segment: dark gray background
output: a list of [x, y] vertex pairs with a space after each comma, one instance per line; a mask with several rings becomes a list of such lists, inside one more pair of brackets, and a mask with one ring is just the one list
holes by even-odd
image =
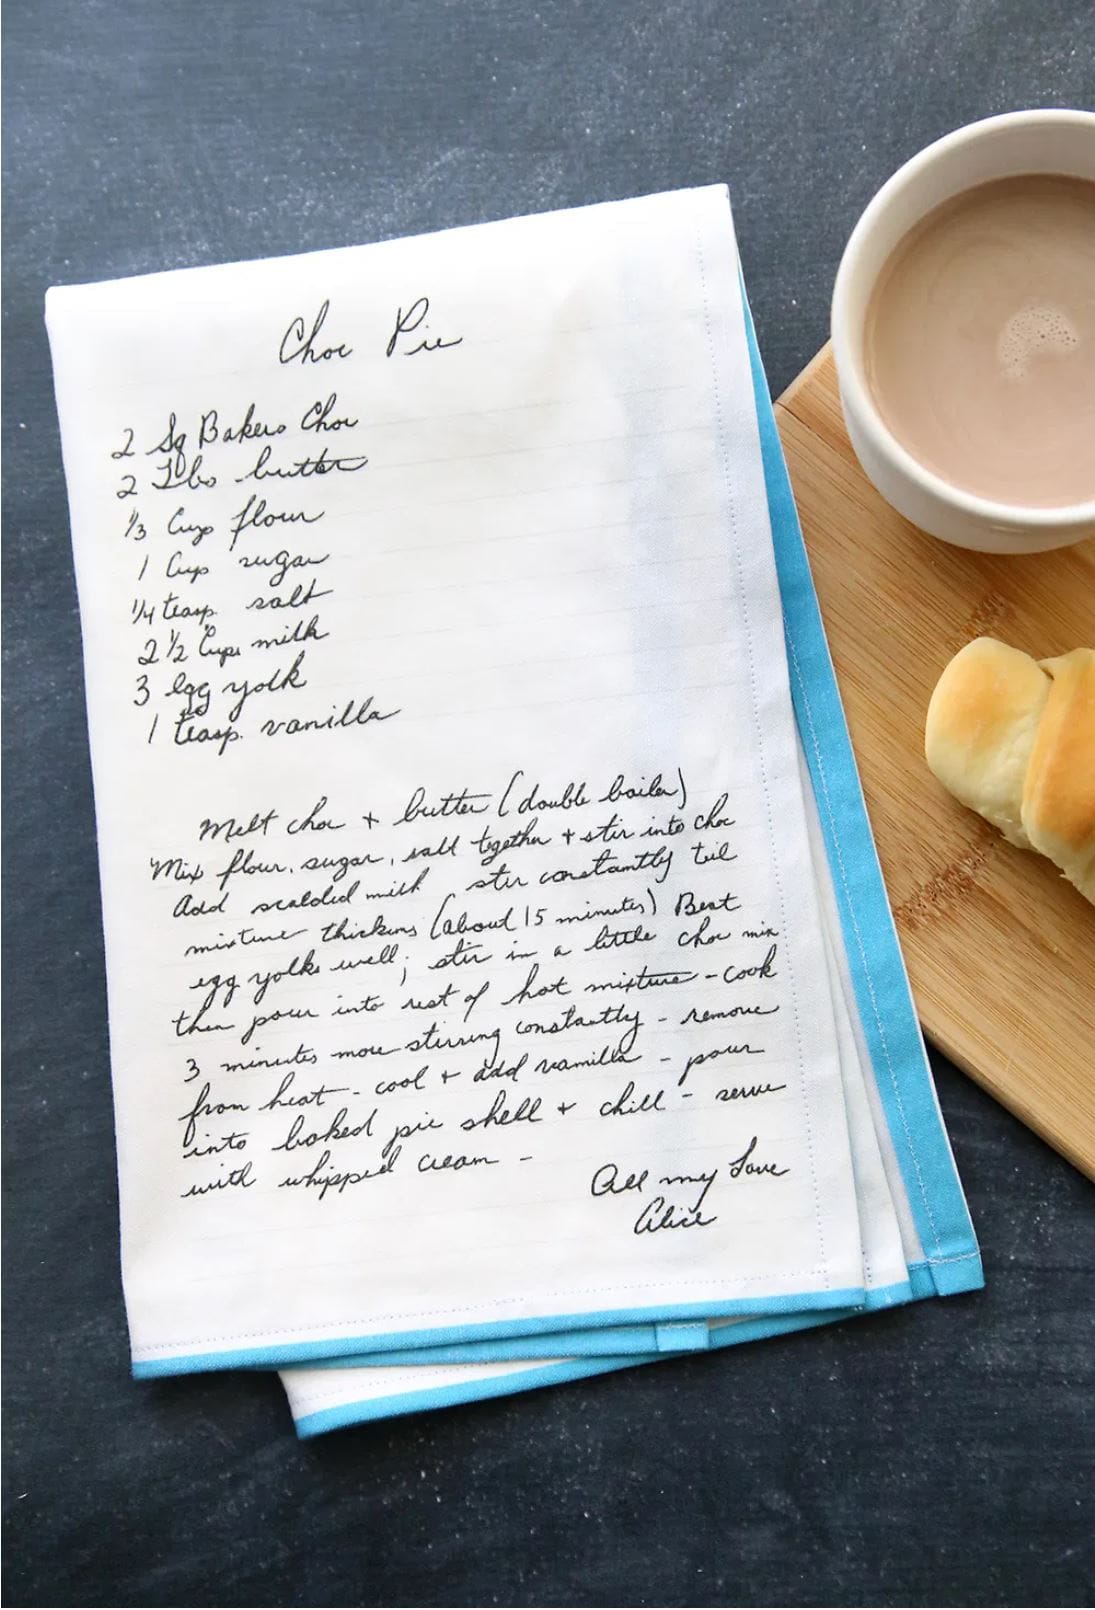
[[[210, 1377], [139, 1386], [130, 1381], [119, 1279], [102, 950], [76, 607], [42, 303], [46, 285], [343, 244], [684, 185], [730, 180], [747, 280], [773, 388], [780, 390], [826, 337], [828, 295], [842, 243], [870, 194], [903, 158], [956, 124], [1013, 107], [1095, 100], [1095, 13], [1090, 0], [878, 0], [493, 4], [486, 0], [252, 0], [7, 0], [5, 537], [6, 797], [7, 1586], [8, 1602], [28, 1605], [789, 1604], [1051, 1604], [1087, 1602], [1090, 1543], [1092, 1242], [1090, 1186], [938, 1057], [939, 1090], [984, 1248], [986, 1292], [733, 1351], [296, 1444], [281, 1391], [271, 1376]], [[1031, 980], [1031, 1010], [1053, 980]]]

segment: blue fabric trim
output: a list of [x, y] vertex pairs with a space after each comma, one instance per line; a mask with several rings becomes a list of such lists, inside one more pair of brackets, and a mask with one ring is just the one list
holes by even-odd
[[932, 1293], [930, 1289], [914, 1292], [910, 1280], [866, 1291], [862, 1304], [835, 1312], [822, 1311], [796, 1315], [773, 1316], [735, 1321], [732, 1333], [711, 1328], [706, 1322], [612, 1328], [514, 1338], [504, 1343], [471, 1343], [370, 1354], [340, 1356], [312, 1361], [308, 1367], [334, 1369], [367, 1366], [397, 1366], [471, 1364], [543, 1359], [545, 1350], [577, 1358], [603, 1357], [607, 1351], [634, 1356], [640, 1362], [656, 1351], [662, 1356], [720, 1348], [732, 1341], [747, 1340], [858, 1313], [895, 1306]]
[[709, 1327], [706, 1319], [699, 1322], [658, 1324], [655, 1328], [658, 1352], [672, 1352], [704, 1350], [708, 1347]]
[[[503, 1396], [666, 1360], [667, 1353], [565, 1360], [520, 1372], [380, 1398], [349, 1403], [301, 1417], [295, 1422], [298, 1435], [303, 1439], [358, 1423]], [[710, 1334], [709, 1347], [715, 1351], [855, 1317], [871, 1309], [905, 1301], [913, 1294], [907, 1283], [872, 1291], [865, 1306], [747, 1320]], [[353, 1361], [342, 1360], [343, 1367]]]
[[[284, 1343], [206, 1353], [173, 1355], [165, 1358], [133, 1360], [132, 1372], [135, 1379], [150, 1379], [209, 1370], [314, 1364], [325, 1358], [374, 1355], [414, 1347], [530, 1336], [551, 1337], [560, 1329], [681, 1319], [696, 1320], [754, 1314], [786, 1314], [821, 1308], [859, 1306], [865, 1295], [862, 1289], [844, 1288], [836, 1291], [790, 1294], [731, 1300], [716, 1304], [695, 1303], [640, 1310], [625, 1310], [542, 1319], [522, 1319], [482, 1325], [442, 1327], [425, 1331]], [[487, 1354], [487, 1361], [505, 1361], [510, 1355], [502, 1351]]]
[[661, 1327], [654, 1325], [612, 1326], [516, 1336], [503, 1342], [480, 1341], [401, 1349], [388, 1352], [336, 1357], [315, 1362], [314, 1367], [335, 1369], [360, 1365], [399, 1365], [470, 1364], [527, 1360], [543, 1361], [545, 1355], [575, 1357], [634, 1354], [644, 1355], [656, 1352], [691, 1350], [697, 1344], [684, 1342], [677, 1348], [662, 1345], [660, 1330], [679, 1330], [690, 1337], [697, 1328], [706, 1333], [706, 1324], [682, 1323], [678, 1325]]
[[[903, 1304], [913, 1300], [915, 1294], [911, 1282], [905, 1281], [869, 1291], [864, 1303], [841, 1311], [822, 1311], [794, 1316], [776, 1316], [770, 1319], [760, 1318], [711, 1331], [710, 1349], [717, 1350], [744, 1342], [765, 1339], [799, 1330], [842, 1321], [867, 1313]], [[933, 1295], [929, 1290], [921, 1295]]]
[[910, 1267], [910, 1282], [915, 1298], [954, 1295], [981, 1289], [984, 1285], [984, 1277], [979, 1254], [975, 1253], [965, 1258], [957, 1258], [945, 1264], [918, 1263]]
[[546, 1353], [578, 1357], [602, 1357], [608, 1354], [640, 1354], [702, 1351], [707, 1349], [709, 1329], [706, 1320], [652, 1325], [610, 1327], [514, 1337], [502, 1343], [474, 1342], [318, 1360], [314, 1367], [335, 1369], [360, 1365], [413, 1365], [468, 1364], [543, 1359]]
[[743, 285], [742, 293], [765, 478], [785, 626], [793, 704], [815, 791], [859, 1013], [918, 1234], [938, 1295], [984, 1284], [977, 1244], [942, 1122], [879, 865], [750, 312]]
[[936, 1295], [936, 1289], [931, 1268], [925, 1263], [918, 1263], [910, 1268], [910, 1281], [915, 1299], [923, 1299], [932, 1297]]

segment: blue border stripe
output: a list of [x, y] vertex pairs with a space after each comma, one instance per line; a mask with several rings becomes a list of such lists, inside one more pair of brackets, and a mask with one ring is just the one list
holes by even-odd
[[[546, 1351], [576, 1357], [603, 1357], [607, 1354], [634, 1355], [639, 1358], [656, 1353], [669, 1356], [725, 1346], [722, 1328], [711, 1328], [706, 1319], [701, 1322], [595, 1329], [515, 1337], [503, 1342], [481, 1342], [403, 1349], [382, 1353], [352, 1353], [310, 1361], [309, 1367], [329, 1369], [372, 1366], [425, 1366], [514, 1362], [523, 1359], [540, 1362]], [[809, 1312], [781, 1317], [770, 1315], [734, 1321], [733, 1340], [774, 1333], [764, 1328], [773, 1318], [779, 1318], [780, 1332], [801, 1324], [822, 1323], [851, 1314], [896, 1306], [932, 1293], [929, 1276], [928, 1291], [915, 1289], [911, 1279], [866, 1291], [861, 1302], [830, 1313], [814, 1303]]]
[[983, 1280], [977, 1244], [940, 1115], [870, 827], [747, 299], [742, 291], [764, 470], [784, 617], [793, 703], [816, 795], [855, 994], [889, 1128], [919, 1236], [938, 1293], [978, 1288]]
[[485, 1325], [455, 1326], [382, 1335], [270, 1344], [252, 1348], [134, 1360], [131, 1368], [135, 1379], [149, 1379], [219, 1369], [287, 1366], [314, 1363], [322, 1359], [390, 1352], [399, 1349], [472, 1341], [534, 1336], [550, 1338], [561, 1329], [677, 1319], [698, 1320], [739, 1315], [788, 1314], [830, 1307], [859, 1306], [866, 1296], [863, 1289], [845, 1288], [841, 1290], [737, 1299], [715, 1304], [696, 1303], [648, 1309], [560, 1316], [553, 1319], [522, 1319]]
[[[295, 1422], [298, 1435], [304, 1439], [355, 1424], [505, 1396], [647, 1364], [664, 1362], [675, 1354], [653, 1354], [564, 1360], [511, 1374], [346, 1403], [305, 1415]], [[865, 1306], [748, 1320], [711, 1335], [710, 1348], [718, 1350], [852, 1318], [867, 1312], [869, 1307], [888, 1306], [911, 1299], [911, 1287], [901, 1284], [868, 1294], [874, 1301]]]
[[[654, 1324], [580, 1329], [547, 1334], [523, 1334], [501, 1341], [473, 1341], [435, 1346], [409, 1347], [381, 1353], [368, 1353], [315, 1361], [315, 1367], [336, 1369], [351, 1366], [470, 1364], [527, 1360], [542, 1361], [548, 1352], [553, 1356], [597, 1356], [633, 1354], [640, 1355], [673, 1350], [662, 1345]], [[687, 1344], [678, 1350], [690, 1350], [693, 1344]]]
[[[578, 1357], [602, 1357], [608, 1352], [641, 1357], [656, 1352], [665, 1357], [726, 1346], [722, 1328], [713, 1328], [705, 1322], [583, 1331], [511, 1339], [504, 1343], [472, 1343], [404, 1350], [389, 1353], [350, 1355], [315, 1361], [308, 1367], [331, 1369], [368, 1366], [470, 1364], [543, 1359], [545, 1349]], [[881, 1288], [868, 1289], [861, 1304], [831, 1312], [826, 1310], [785, 1317], [779, 1321], [780, 1331], [841, 1318], [849, 1314], [896, 1306], [927, 1293], [914, 1291], [910, 1279]], [[774, 1334], [765, 1328], [771, 1320], [759, 1317], [734, 1322], [732, 1340], [750, 1339], [759, 1334]]]
[[341, 1368], [354, 1365], [400, 1365], [472, 1364], [526, 1360], [542, 1361], [547, 1351], [553, 1356], [602, 1357], [609, 1355], [692, 1352], [705, 1350], [709, 1343], [707, 1318], [697, 1321], [681, 1321], [657, 1324], [578, 1329], [548, 1334], [525, 1334], [498, 1341], [479, 1341], [404, 1349], [315, 1361], [315, 1368]]

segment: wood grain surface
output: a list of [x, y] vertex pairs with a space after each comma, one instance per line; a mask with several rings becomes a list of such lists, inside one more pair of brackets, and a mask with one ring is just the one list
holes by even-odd
[[947, 660], [974, 636], [993, 635], [1039, 658], [1095, 643], [1095, 540], [1041, 555], [1007, 557], [969, 553], [928, 537], [892, 510], [863, 474], [845, 432], [831, 351], [826, 346], [778, 400], [776, 413], [870, 814], [918, 1009], [925, 1032], [948, 1056], [1081, 1169], [1095, 1178], [1095, 911], [1044, 858], [1011, 847], [988, 823], [950, 798], [934, 780], [923, 759], [923, 721], [932, 689]]

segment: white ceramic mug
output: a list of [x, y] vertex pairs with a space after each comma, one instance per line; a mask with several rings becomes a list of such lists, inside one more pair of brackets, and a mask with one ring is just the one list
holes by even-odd
[[[984, 182], [1031, 173], [1055, 173], [1095, 180], [1095, 114], [1059, 108], [1012, 113], [974, 123], [940, 139], [907, 162], [877, 193], [858, 222], [844, 252], [835, 283], [832, 311], [832, 338], [846, 426], [857, 456], [874, 485], [900, 513], [929, 533], [960, 547], [999, 553], [1023, 553], [1057, 548], [1095, 535], [1095, 500], [1069, 507], [1031, 508], [989, 500], [959, 489], [920, 464], [888, 430], [871, 396], [865, 374], [864, 335], [867, 304], [879, 273], [898, 241], [926, 214], [956, 194]], [[1095, 480], [1095, 441], [1091, 444]]]

